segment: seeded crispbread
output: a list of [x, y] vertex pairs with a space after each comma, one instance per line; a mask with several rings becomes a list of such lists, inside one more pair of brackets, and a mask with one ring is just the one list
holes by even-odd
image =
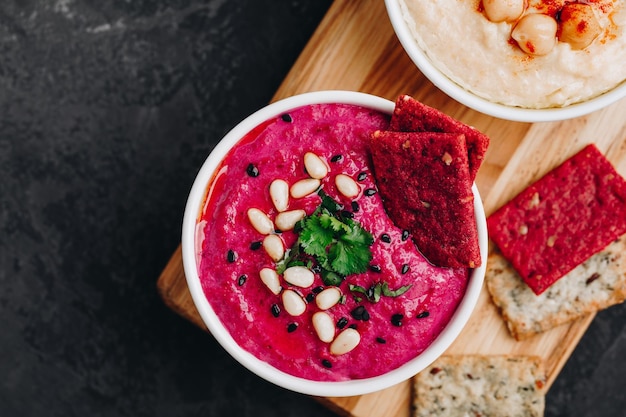
[[519, 341], [559, 325], [576, 319], [586, 314], [610, 307], [626, 300], [626, 235], [624, 235], [591, 257], [568, 273], [539, 296], [534, 294], [511, 265], [498, 251], [494, 251], [488, 258], [485, 278], [488, 291], [503, 317], [512, 336]]
[[626, 182], [594, 145], [589, 145], [528, 187], [489, 217], [487, 223], [491, 238], [535, 294], [540, 294], [568, 272], [626, 232]]
[[543, 416], [545, 407], [545, 394], [543, 390], [546, 378], [541, 359], [533, 356], [485, 355], [451, 355], [441, 357], [420, 373], [413, 380], [414, 396], [413, 401], [414, 417], [429, 417], [433, 416], [444, 417], [471, 416], [532, 417]]
[[397, 98], [389, 129], [395, 131], [414, 132], [421, 131], [432, 132], [461, 133], [465, 135], [468, 157], [471, 183], [475, 180], [476, 175], [485, 157], [490, 141], [489, 137], [472, 127], [461, 122], [438, 110], [422, 103], [408, 95], [401, 95]]
[[389, 217], [397, 226], [410, 232], [417, 247], [427, 260], [439, 267], [477, 267], [481, 263], [474, 209], [474, 200], [468, 168], [467, 153], [464, 134], [378, 131], [372, 135], [370, 146], [377, 185]]

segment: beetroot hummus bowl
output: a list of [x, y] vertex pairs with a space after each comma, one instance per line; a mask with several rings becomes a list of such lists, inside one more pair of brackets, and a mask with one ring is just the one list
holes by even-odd
[[[405, 96], [396, 103], [368, 94], [343, 91], [321, 91], [294, 96], [269, 105], [243, 120], [222, 139], [201, 167], [190, 193], [183, 220], [182, 243], [184, 271], [195, 306], [211, 334], [240, 363], [259, 376], [279, 386], [304, 394], [333, 397], [359, 395], [387, 388], [412, 377], [439, 357], [462, 331], [479, 297], [485, 272], [487, 237], [485, 215], [473, 177], [488, 143], [472, 137], [473, 132], [390, 132], [400, 108], [413, 109], [420, 104]], [[415, 122], [408, 110], [403, 110], [408, 121]], [[422, 114], [430, 117], [435, 111], [431, 109]]]

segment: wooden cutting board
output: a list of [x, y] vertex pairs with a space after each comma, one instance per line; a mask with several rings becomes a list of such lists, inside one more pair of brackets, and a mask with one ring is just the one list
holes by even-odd
[[[562, 122], [532, 124], [504, 121], [478, 113], [454, 101], [439, 91], [418, 71], [403, 50], [392, 29], [382, 0], [337, 0], [332, 6], [272, 100], [310, 91], [332, 89], [354, 90], [373, 94], [393, 100], [400, 94], [406, 93], [429, 105], [440, 109], [454, 117], [477, 128], [490, 136], [492, 142], [476, 181], [488, 215], [528, 185], [588, 143], [594, 142], [614, 164], [620, 173], [626, 176], [626, 99], [588, 116]], [[521, 342], [515, 341], [507, 330], [484, 287], [477, 306], [465, 330], [449, 349], [447, 353], [518, 354], [533, 354], [544, 358], [548, 378], [547, 391], [592, 320], [592, 315]], [[369, 395], [343, 398], [317, 398], [341, 415], [402, 417], [410, 415], [411, 385], [409, 381]], [[206, 329], [193, 303], [186, 285], [179, 246], [159, 278], [157, 286], [164, 301], [170, 308], [199, 326]]]

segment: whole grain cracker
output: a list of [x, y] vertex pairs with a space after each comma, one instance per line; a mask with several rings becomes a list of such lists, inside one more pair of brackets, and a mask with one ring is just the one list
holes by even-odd
[[436, 416], [440, 417], [473, 416], [514, 417], [532, 417], [543, 416], [545, 405], [545, 393], [543, 389], [546, 378], [541, 358], [535, 356], [513, 355], [450, 355], [441, 357], [413, 378], [413, 417]]
[[581, 317], [586, 314], [610, 307], [626, 300], [626, 235], [622, 235], [603, 250], [595, 254], [561, 278], [540, 295], [536, 295], [525, 283], [509, 262], [496, 250], [488, 257], [485, 279], [487, 288], [494, 303], [500, 311], [509, 331], [514, 338], [521, 340]]

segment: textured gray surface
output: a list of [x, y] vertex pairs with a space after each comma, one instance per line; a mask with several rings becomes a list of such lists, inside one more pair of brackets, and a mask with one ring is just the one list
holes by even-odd
[[[268, 102], [328, 8], [330, 0], [285, 1], [257, 0], [133, 0], [9, 0], [0, 5], [0, 416], [180, 416], [241, 415], [320, 416], [333, 414], [313, 400], [270, 385], [241, 368], [209, 336], [169, 311], [155, 293], [156, 279], [178, 243], [184, 200], [197, 170], [218, 139], [247, 114]], [[626, 307], [618, 306], [599, 315], [548, 395], [547, 416], [624, 416], [626, 408]]]

